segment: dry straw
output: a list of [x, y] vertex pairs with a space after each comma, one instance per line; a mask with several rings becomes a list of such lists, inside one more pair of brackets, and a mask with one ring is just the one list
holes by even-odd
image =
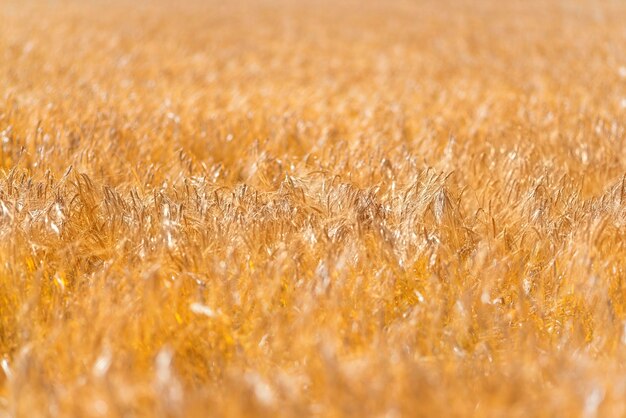
[[153, 1], [3, 0], [0, 5], [0, 416], [155, 416], [552, 417], [626, 417], [626, 201], [626, 107], [626, 4], [618, 1], [341, 1]]

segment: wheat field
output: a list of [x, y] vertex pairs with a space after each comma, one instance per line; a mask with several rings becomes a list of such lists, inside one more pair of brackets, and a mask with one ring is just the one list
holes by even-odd
[[626, 2], [607, 0], [361, 0], [206, 0], [1, 0], [0, 5], [0, 417], [626, 417]]

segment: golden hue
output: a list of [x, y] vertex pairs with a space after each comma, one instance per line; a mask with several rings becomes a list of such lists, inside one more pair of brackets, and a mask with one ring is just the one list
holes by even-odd
[[617, 0], [537, 1], [403, 1], [155, 1], [3, 0], [0, 4], [0, 416], [161, 417], [247, 416], [400, 417], [625, 417], [626, 408], [626, 3]]

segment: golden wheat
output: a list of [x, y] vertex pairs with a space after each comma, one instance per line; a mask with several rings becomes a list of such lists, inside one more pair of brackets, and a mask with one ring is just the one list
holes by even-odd
[[434, 1], [164, 1], [3, 0], [0, 5], [0, 417], [121, 416], [528, 417], [626, 417], [626, 4], [620, 1]]

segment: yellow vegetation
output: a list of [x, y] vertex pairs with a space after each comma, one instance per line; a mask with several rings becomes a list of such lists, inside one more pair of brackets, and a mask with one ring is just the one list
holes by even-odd
[[626, 3], [616, 0], [442, 0], [337, 1], [323, 0], [149, 0], [4, 0], [0, 2], [0, 417], [74, 416], [78, 417], [309, 416], [332, 417], [625, 417], [626, 408]]

